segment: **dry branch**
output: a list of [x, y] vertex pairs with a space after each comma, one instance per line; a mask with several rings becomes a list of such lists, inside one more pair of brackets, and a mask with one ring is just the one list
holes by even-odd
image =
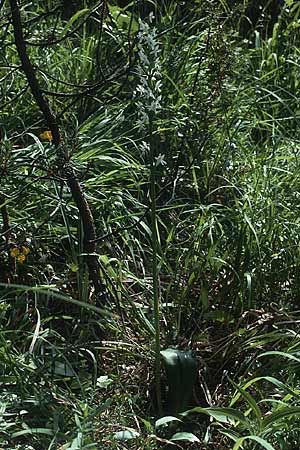
[[[89, 277], [94, 287], [96, 295], [103, 298], [104, 288], [100, 278], [98, 258], [96, 254], [96, 233], [94, 219], [89, 205], [79, 182], [72, 167], [68, 164], [64, 163], [62, 168], [63, 174], [67, 181], [68, 186], [71, 192], [73, 200], [78, 209], [83, 226], [84, 235], [83, 250], [89, 273]], [[61, 133], [55, 115], [52, 111], [46, 98], [43, 93], [38, 81], [35, 70], [28, 55], [24, 37], [20, 11], [17, 0], [9, 0], [11, 11], [12, 21], [16, 47], [21, 61], [22, 68], [28, 81], [31, 92], [39, 108], [43, 115], [48, 127], [52, 134], [54, 146], [59, 150], [61, 142]]]

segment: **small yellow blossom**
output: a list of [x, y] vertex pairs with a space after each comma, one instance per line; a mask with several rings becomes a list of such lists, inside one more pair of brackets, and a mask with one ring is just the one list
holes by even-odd
[[20, 250], [16, 247], [14, 247], [10, 249], [10, 256], [14, 258], [15, 258], [20, 254]]
[[21, 254], [17, 256], [17, 261], [22, 264], [23, 264], [24, 260], [25, 262], [26, 256], [22, 254]]
[[52, 132], [49, 130], [47, 130], [43, 132], [39, 135], [40, 139], [50, 141], [52, 141]]
[[23, 246], [22, 249], [22, 254], [24, 255], [28, 255], [30, 253], [30, 249], [27, 247]]

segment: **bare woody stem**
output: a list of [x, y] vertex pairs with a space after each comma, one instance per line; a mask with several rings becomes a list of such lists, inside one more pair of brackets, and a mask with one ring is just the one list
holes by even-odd
[[59, 128], [55, 117], [51, 110], [49, 105], [40, 88], [38, 80], [35, 73], [35, 70], [28, 56], [23, 31], [20, 12], [18, 5], [17, 0], [9, 0], [11, 11], [15, 42], [22, 66], [22, 68], [28, 81], [32, 94], [38, 106], [43, 114], [47, 124], [52, 133], [53, 141], [54, 146], [58, 146], [61, 140]]
[[[83, 250], [85, 254], [85, 258], [88, 268], [90, 281], [92, 282], [97, 296], [103, 295], [104, 288], [100, 278], [98, 258], [96, 254], [96, 232], [94, 220], [92, 213], [81, 186], [72, 167], [68, 164], [63, 171], [65, 176], [74, 201], [78, 209], [83, 226], [84, 235]], [[28, 81], [28, 83], [35, 101], [43, 115], [48, 127], [52, 134], [54, 147], [58, 148], [61, 142], [61, 137], [60, 130], [55, 115], [52, 111], [46, 98], [43, 94], [38, 81], [35, 70], [28, 55], [24, 37], [20, 11], [17, 0], [9, 0], [10, 5], [15, 42], [19, 57], [21, 61], [22, 68]]]
[[6, 203], [5, 202], [5, 197], [0, 192], [0, 207], [3, 225], [2, 232], [5, 237], [6, 241], [7, 243], [9, 239], [9, 237], [10, 225], [8, 212]]
[[[3, 225], [2, 230], [2, 234], [5, 238], [7, 249], [9, 253], [9, 247], [11, 235], [10, 220], [5, 196], [0, 191], [0, 208]], [[16, 263], [15, 259], [8, 255], [8, 264], [0, 263], [0, 281], [5, 283], [9, 283], [11, 279], [14, 275], [16, 271]]]

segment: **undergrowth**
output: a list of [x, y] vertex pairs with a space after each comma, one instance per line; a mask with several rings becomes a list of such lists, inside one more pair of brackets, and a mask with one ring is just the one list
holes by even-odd
[[[0, 204], [2, 225], [0, 255], [0, 447], [7, 450], [126, 449], [154, 450], [158, 448], [294, 450], [299, 442], [299, 288], [299, 134], [298, 130], [299, 90], [299, 1], [284, 1], [275, 20], [269, 5], [262, 5], [262, 13], [246, 32], [240, 30], [251, 3], [238, 4], [214, 0], [177, 2], [170, 0], [156, 2], [90, 1], [74, 2], [73, 8], [50, 1], [20, 3], [24, 40], [42, 93], [57, 120], [63, 140], [55, 146], [52, 134], [30, 89], [16, 48], [10, 1], [0, 2], [1, 147]], [[96, 253], [85, 253], [85, 221], [64, 175], [70, 166], [78, 180], [96, 229]], [[92, 280], [88, 260], [96, 255], [103, 292], [99, 295]]]

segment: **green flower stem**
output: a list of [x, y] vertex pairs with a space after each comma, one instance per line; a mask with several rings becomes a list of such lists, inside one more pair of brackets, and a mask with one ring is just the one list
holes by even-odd
[[157, 222], [156, 199], [156, 174], [155, 153], [155, 149], [153, 137], [153, 118], [151, 113], [149, 116], [149, 134], [150, 156], [150, 193], [151, 219], [152, 253], [152, 271], [153, 293], [154, 324], [155, 330], [155, 381], [157, 405], [159, 414], [162, 415], [161, 386], [161, 359], [160, 352], [161, 348], [160, 339], [160, 307], [158, 273], [158, 257], [157, 259], [158, 249]]

